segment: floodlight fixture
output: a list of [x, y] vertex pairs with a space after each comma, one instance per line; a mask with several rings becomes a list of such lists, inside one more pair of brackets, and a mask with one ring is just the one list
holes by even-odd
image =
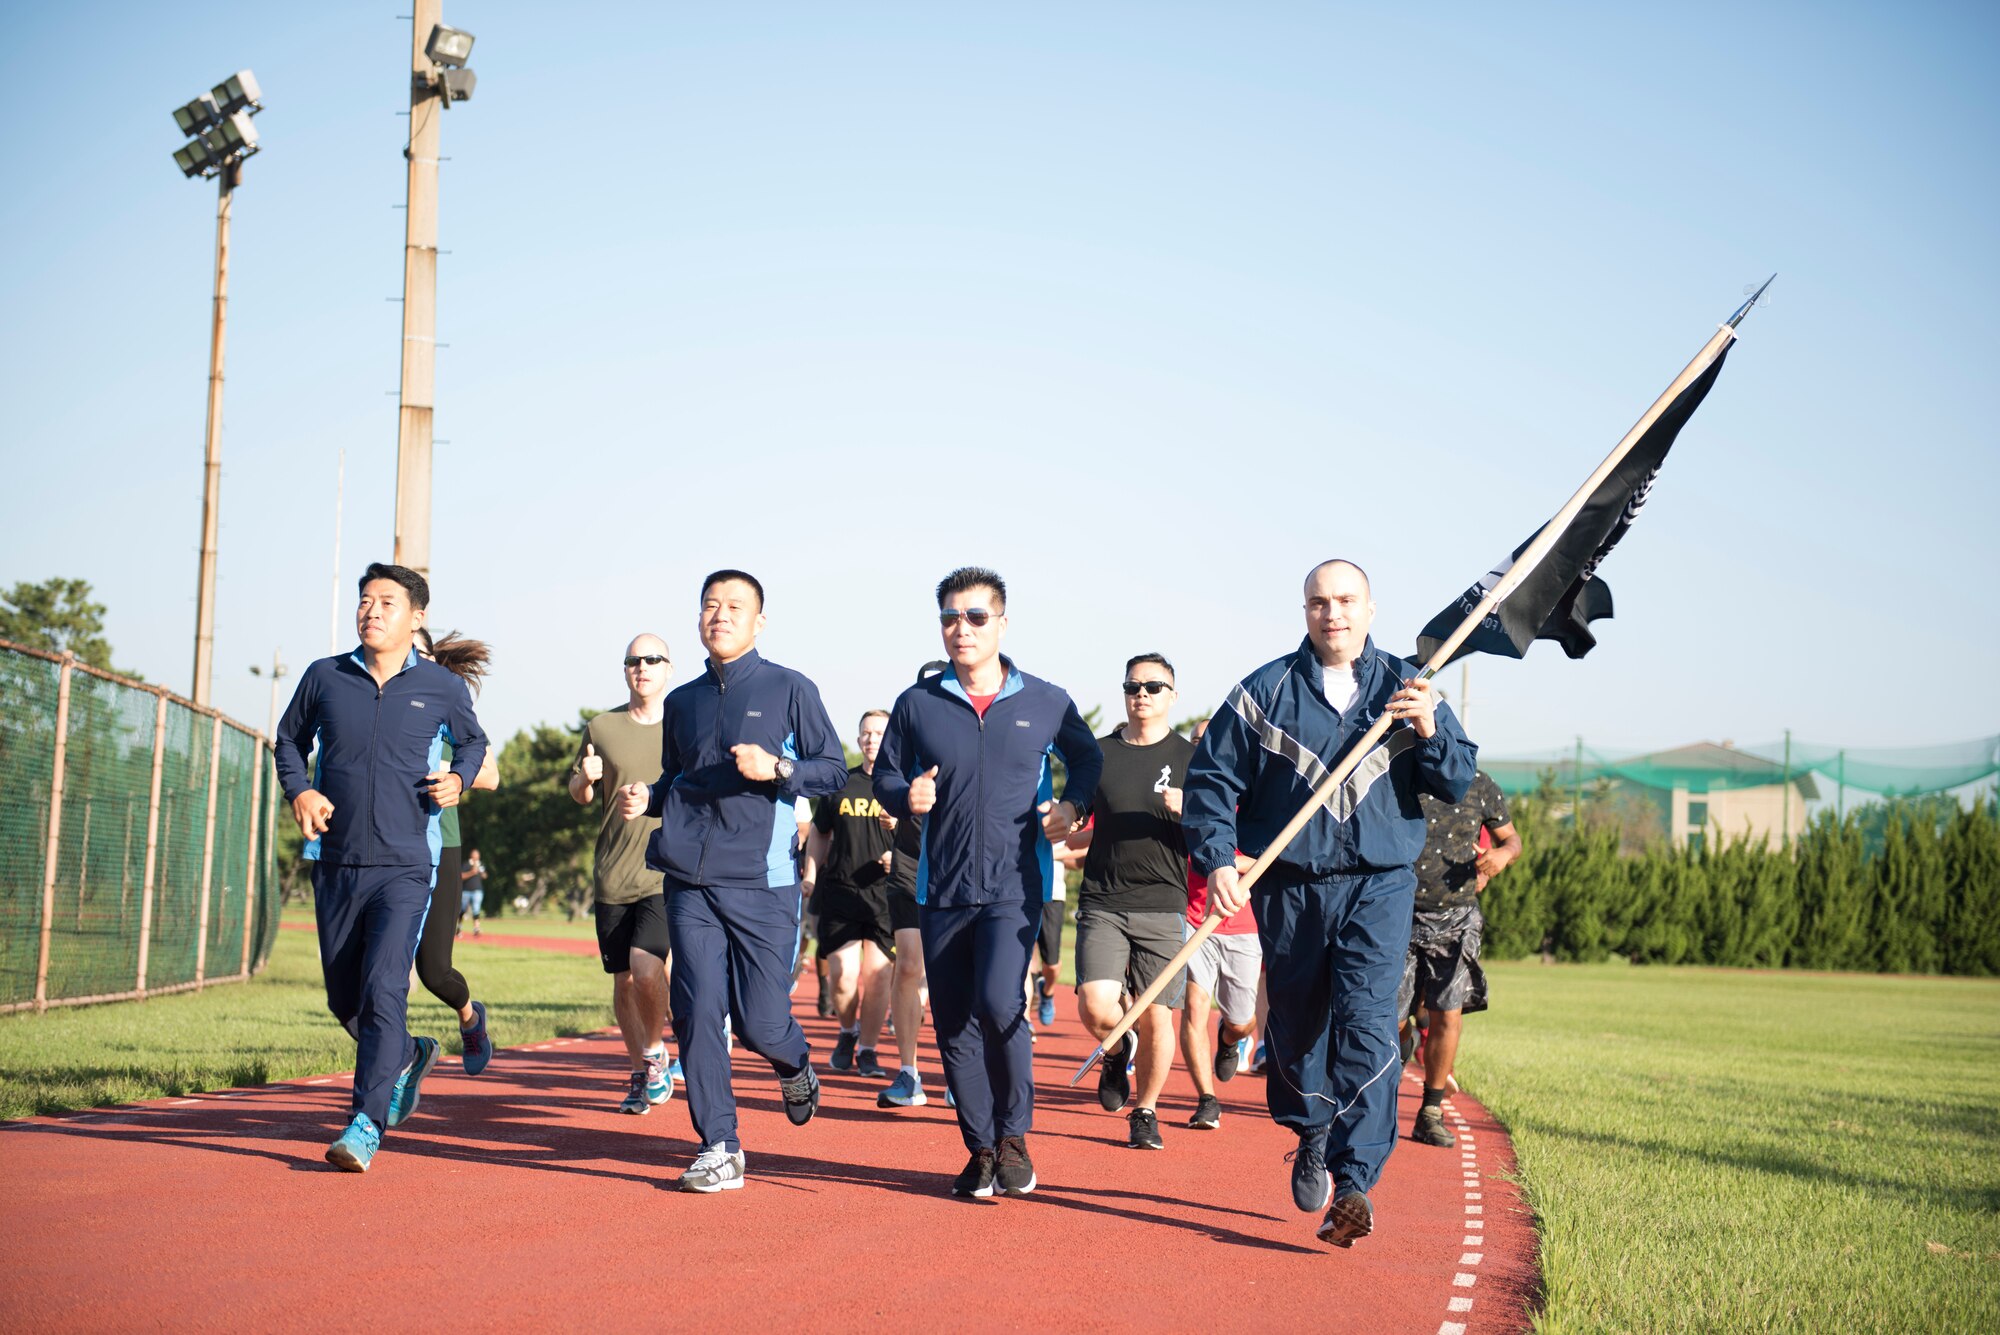
[[476, 73], [469, 68], [447, 68], [440, 73], [438, 80], [439, 94], [447, 110], [452, 103], [468, 101], [472, 96], [477, 82]]
[[173, 115], [177, 127], [184, 135], [195, 136], [216, 123], [222, 116], [216, 101], [209, 93], [203, 93], [184, 106], [174, 110]]
[[210, 95], [216, 104], [221, 115], [226, 117], [247, 109], [253, 114], [261, 110], [261, 93], [253, 73], [246, 69], [237, 72], [213, 88]]
[[247, 155], [256, 151], [258, 135], [248, 113], [240, 111], [223, 120], [211, 134], [223, 144], [225, 153]]
[[466, 65], [476, 37], [469, 32], [439, 24], [434, 26], [425, 46], [425, 54], [434, 65], [456, 68]]
[[205, 173], [214, 164], [214, 158], [207, 145], [200, 139], [195, 139], [173, 153], [174, 160], [186, 177], [191, 178]]

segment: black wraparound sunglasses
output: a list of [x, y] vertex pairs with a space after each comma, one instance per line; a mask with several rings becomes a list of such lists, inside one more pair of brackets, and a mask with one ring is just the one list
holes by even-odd
[[1142, 690], [1149, 695], [1157, 695], [1173, 688], [1170, 683], [1156, 680], [1142, 682], [1127, 680], [1121, 684], [1124, 694], [1128, 696], [1137, 696]]
[[987, 609], [974, 608], [961, 611], [956, 609], [943, 610], [939, 614], [939, 619], [942, 626], [948, 629], [954, 627], [961, 617], [975, 628], [984, 627], [995, 614]]
[[664, 655], [650, 654], [646, 655], [628, 655], [623, 660], [623, 665], [627, 668], [634, 668], [644, 664], [649, 666], [654, 665], [666, 664], [671, 661]]

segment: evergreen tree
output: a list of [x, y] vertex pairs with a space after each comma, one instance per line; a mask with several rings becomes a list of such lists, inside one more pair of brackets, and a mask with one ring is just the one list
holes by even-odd
[[1941, 935], [1942, 967], [1948, 973], [1989, 976], [2000, 974], [2000, 823], [1994, 808], [1983, 802], [1974, 808], [1961, 810], [1947, 829], [1942, 852], [1949, 897], [1945, 930]]
[[1871, 887], [1868, 868], [1864, 864], [1862, 835], [1852, 814], [1841, 820], [1823, 810], [1799, 840], [1796, 874], [1799, 926], [1787, 963], [1797, 967], [1834, 970], [1872, 967], [1874, 962], [1871, 937]]

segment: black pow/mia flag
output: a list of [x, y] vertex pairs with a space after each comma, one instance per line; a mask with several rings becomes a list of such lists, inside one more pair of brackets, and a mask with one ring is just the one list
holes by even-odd
[[[1597, 488], [1540, 563], [1463, 642], [1448, 662], [1478, 651], [1521, 659], [1535, 639], [1557, 640], [1571, 659], [1583, 657], [1597, 642], [1589, 623], [1613, 616], [1612, 596], [1596, 570], [1640, 514], [1667, 452], [1717, 379], [1733, 339], [1704, 372], [1683, 390]], [[1502, 563], [1429, 621], [1419, 635], [1416, 662], [1425, 663], [1504, 576], [1521, 553], [1542, 533], [1539, 528]]]

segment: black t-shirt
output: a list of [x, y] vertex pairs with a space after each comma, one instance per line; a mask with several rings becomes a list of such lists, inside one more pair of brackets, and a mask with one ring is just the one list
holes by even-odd
[[1108, 911], [1185, 913], [1187, 897], [1187, 857], [1180, 823], [1167, 810], [1163, 793], [1167, 787], [1182, 788], [1195, 745], [1174, 732], [1149, 747], [1127, 743], [1119, 731], [1100, 739], [1104, 766], [1092, 804], [1094, 828], [1086, 856], [1078, 907]]
[[831, 890], [834, 901], [843, 897], [842, 892], [865, 892], [880, 895], [887, 873], [879, 861], [891, 848], [891, 834], [882, 828], [878, 818], [884, 810], [873, 796], [871, 777], [859, 767], [850, 768], [846, 784], [839, 792], [816, 799], [812, 825], [830, 836], [829, 852], [818, 868], [814, 895], [822, 912], [827, 901], [819, 898]]
[[1476, 904], [1478, 841], [1480, 829], [1496, 831], [1511, 822], [1504, 794], [1486, 772], [1479, 770], [1463, 801], [1453, 805], [1426, 792], [1419, 792], [1419, 802], [1427, 821], [1426, 844], [1415, 866], [1418, 883], [1415, 905], [1417, 911], [1430, 912]]
[[888, 879], [889, 890], [910, 896], [915, 896], [917, 883], [917, 866], [922, 850], [922, 817], [899, 820], [892, 835], [894, 854], [892, 869]]

